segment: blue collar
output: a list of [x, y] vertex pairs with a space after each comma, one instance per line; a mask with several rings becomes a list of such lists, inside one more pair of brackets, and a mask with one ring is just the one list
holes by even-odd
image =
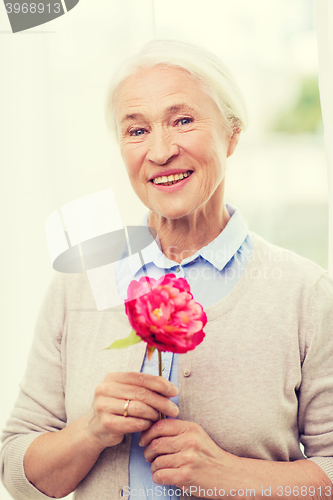
[[[180, 265], [183, 266], [201, 257], [212, 264], [217, 270], [222, 270], [242, 245], [249, 233], [247, 226], [239, 210], [233, 206], [227, 203], [226, 207], [230, 215], [230, 219], [225, 227], [217, 237], [207, 245], [203, 247], [194, 254], [182, 260]], [[170, 269], [178, 265], [178, 263], [167, 258], [160, 249], [157, 243], [154, 241], [141, 252], [145, 264], [153, 263], [156, 266], [163, 269]], [[142, 268], [142, 264], [139, 259], [130, 259], [128, 261], [133, 277]], [[148, 215], [146, 215], [144, 223], [147, 227], [148, 232]]]

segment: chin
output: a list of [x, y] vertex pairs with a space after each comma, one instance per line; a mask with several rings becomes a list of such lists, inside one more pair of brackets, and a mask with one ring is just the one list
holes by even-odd
[[183, 208], [184, 209], [173, 207], [169, 207], [168, 209], [164, 210], [158, 210], [156, 213], [161, 216], [171, 220], [181, 219], [181, 218], [186, 216], [189, 215], [189, 211]]

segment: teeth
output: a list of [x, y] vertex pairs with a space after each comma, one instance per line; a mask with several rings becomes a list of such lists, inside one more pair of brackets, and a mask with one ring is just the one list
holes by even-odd
[[158, 178], [153, 179], [154, 184], [160, 184], [169, 183], [175, 181], [181, 180], [191, 175], [192, 171], [186, 171], [188, 172], [173, 175], [157, 177]]

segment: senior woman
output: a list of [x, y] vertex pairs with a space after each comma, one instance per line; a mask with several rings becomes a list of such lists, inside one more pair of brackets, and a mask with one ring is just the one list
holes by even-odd
[[[123, 305], [97, 313], [87, 278], [82, 275], [58, 275], [49, 289], [38, 320], [34, 342], [19, 398], [5, 431], [2, 458], [4, 483], [15, 499], [61, 497], [75, 490], [75, 499], [155, 498], [332, 498], [333, 460], [333, 284], [325, 271], [312, 262], [274, 246], [248, 230], [238, 210], [223, 201], [227, 158], [233, 153], [246, 122], [243, 99], [229, 71], [210, 53], [186, 44], [168, 41], [153, 41], [121, 68], [115, 77], [108, 102], [108, 112], [134, 192], [149, 209], [148, 226], [157, 230], [160, 246], [155, 245], [144, 265], [132, 270], [131, 280], [147, 274], [154, 277], [170, 272], [189, 281], [195, 299], [204, 306], [208, 319], [205, 340], [193, 351], [181, 355], [163, 353], [164, 377], [154, 376], [154, 363], [147, 362], [144, 342], [122, 351], [103, 351], [104, 347], [130, 330]], [[123, 278], [120, 264], [114, 279], [120, 295]], [[159, 421], [159, 411], [170, 417]]]

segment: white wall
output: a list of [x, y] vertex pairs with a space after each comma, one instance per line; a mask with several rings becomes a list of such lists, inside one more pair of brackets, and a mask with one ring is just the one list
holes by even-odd
[[[127, 14], [135, 9], [131, 0], [94, 0], [80, 2], [72, 11], [50, 23], [22, 33], [11, 34], [3, 3], [0, 4], [0, 65], [1, 69], [0, 90], [0, 173], [0, 213], [2, 234], [0, 246], [1, 284], [1, 303], [0, 326], [1, 406], [0, 427], [3, 428], [16, 398], [20, 381], [24, 372], [36, 317], [43, 296], [53, 274], [46, 244], [44, 226], [47, 216], [62, 205], [90, 193], [113, 186], [124, 223], [139, 204], [131, 194], [119, 153], [106, 129], [104, 118], [104, 104], [107, 86], [115, 66], [135, 48], [131, 45], [136, 38], [139, 47], [153, 36], [152, 5], [150, 0], [140, 2], [144, 16], [136, 33], [132, 18]], [[0, 499], [5, 500], [10, 497], [1, 484]]]
[[[2, 235], [0, 246], [1, 284], [1, 313], [0, 317], [1, 347], [1, 411], [0, 426], [3, 427], [13, 405], [24, 370], [37, 313], [45, 290], [53, 274], [47, 251], [43, 225], [47, 216], [62, 205], [90, 193], [113, 187], [124, 224], [139, 221], [145, 209], [132, 193], [118, 150], [107, 132], [104, 120], [104, 102], [108, 82], [113, 70], [124, 57], [136, 50], [154, 35], [152, 0], [82, 0], [72, 11], [50, 23], [22, 33], [11, 34], [3, 3], [0, 3], [0, 138], [0, 212]], [[250, 204], [254, 200], [266, 203], [271, 197], [268, 191], [275, 192], [273, 183], [263, 175], [270, 153], [261, 147], [263, 132], [273, 110], [280, 106], [278, 96], [287, 93], [289, 88], [287, 72], [290, 66], [298, 64], [300, 71], [316, 72], [316, 57], [313, 53], [313, 31], [305, 35], [301, 25], [311, 13], [312, 2], [303, 0], [239, 1], [236, 6], [228, 0], [169, 0], [165, 2], [158, 0], [155, 4], [157, 37], [176, 38], [203, 45], [219, 54], [230, 66], [237, 76], [248, 102], [251, 125], [239, 148], [239, 156], [232, 160], [235, 173], [230, 172], [230, 192], [240, 204]], [[309, 161], [307, 191], [290, 182], [286, 188], [282, 179], [279, 185], [280, 201], [298, 195], [305, 200], [310, 190], [315, 200], [327, 197], [324, 164], [320, 144], [318, 166]], [[246, 180], [245, 174], [248, 161], [252, 162], [256, 173]], [[0, 500], [10, 498], [0, 485]], [[265, 189], [255, 179], [264, 179]], [[307, 58], [302, 52], [308, 42]], [[288, 171], [288, 165], [284, 164], [284, 176]]]
[[319, 73], [319, 77], [320, 93], [325, 135], [326, 152], [328, 165], [328, 186], [330, 194], [329, 207], [330, 222], [329, 227], [329, 272], [333, 276], [333, 176], [333, 98], [332, 93], [333, 79], [333, 4], [328, 0], [316, 0], [316, 23], [318, 43]]

